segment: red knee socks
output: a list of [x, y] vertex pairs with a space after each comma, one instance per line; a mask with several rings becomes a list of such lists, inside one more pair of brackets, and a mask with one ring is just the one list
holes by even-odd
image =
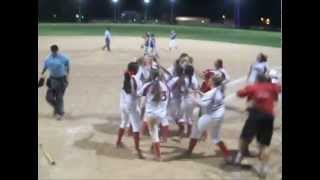
[[189, 142], [189, 146], [187, 152], [189, 154], [191, 154], [192, 153], [194, 148], [196, 145], [198, 141], [197, 139], [193, 138], [191, 138]]
[[221, 141], [217, 144], [222, 151], [224, 155], [225, 158], [229, 156], [229, 151], [225, 145], [223, 141]]

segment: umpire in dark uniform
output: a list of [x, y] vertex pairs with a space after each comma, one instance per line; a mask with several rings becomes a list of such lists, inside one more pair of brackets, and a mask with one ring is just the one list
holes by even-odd
[[64, 103], [63, 99], [65, 91], [68, 85], [68, 76], [70, 71], [70, 67], [69, 60], [67, 57], [60, 53], [58, 53], [58, 49], [59, 50], [57, 45], [53, 45], [50, 47], [51, 53], [47, 58], [46, 58], [43, 69], [42, 74], [42, 78], [43, 78], [46, 71], [48, 70], [49, 72], [49, 76], [46, 83], [48, 88], [47, 92], [46, 97], [47, 102], [52, 106], [54, 110], [53, 115], [58, 119], [56, 120], [61, 120], [64, 114]]

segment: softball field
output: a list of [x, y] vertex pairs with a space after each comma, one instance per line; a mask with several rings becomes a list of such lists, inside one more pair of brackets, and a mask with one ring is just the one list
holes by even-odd
[[[124, 142], [129, 148], [117, 150], [114, 145], [116, 140], [118, 127], [120, 122], [119, 103], [119, 98], [123, 75], [128, 62], [144, 54], [140, 48], [142, 37], [115, 36], [112, 37], [111, 53], [100, 50], [104, 42], [103, 36], [38, 36], [38, 74], [40, 75], [45, 57], [49, 54], [50, 45], [57, 44], [61, 52], [69, 56], [71, 65], [70, 83], [65, 95], [65, 107], [66, 115], [63, 121], [57, 121], [52, 118], [52, 110], [45, 100], [46, 88], [39, 88], [38, 93], [38, 141], [55, 161], [56, 165], [50, 165], [39, 148], [38, 157], [39, 179], [159, 179], [259, 179], [253, 170], [240, 169], [224, 166], [221, 152], [211, 144], [209, 137], [206, 142], [202, 142], [195, 148], [194, 155], [189, 159], [179, 159], [174, 157], [188, 148], [188, 139], [183, 139], [181, 143], [175, 142], [175, 136], [169, 138], [168, 143], [161, 146], [162, 156], [168, 161], [158, 162], [150, 160], [140, 160], [135, 156], [132, 137], [124, 137]], [[223, 58], [225, 68], [229, 73], [232, 79], [227, 88], [226, 104], [245, 109], [245, 100], [237, 98], [234, 94], [237, 90], [245, 85], [245, 80], [250, 64], [254, 62], [258, 53], [262, 52], [268, 55], [270, 68], [276, 68], [280, 73], [282, 68], [281, 48], [208, 41], [177, 39], [179, 50], [169, 52], [168, 48], [169, 38], [157, 38], [160, 56], [160, 63], [165, 67], [169, 67], [182, 52], [186, 52], [194, 58], [195, 68], [199, 71], [213, 67], [213, 61], [218, 58]], [[281, 126], [282, 122], [281, 99], [276, 109], [275, 131], [270, 149], [272, 155], [270, 161], [271, 173], [266, 179], [282, 179], [282, 143]], [[227, 109], [221, 132], [222, 139], [231, 150], [237, 150], [239, 135], [247, 115]], [[151, 142], [149, 137], [142, 137], [141, 147], [146, 157], [151, 156], [149, 149]], [[255, 164], [259, 161], [255, 158], [246, 158], [243, 163]], [[254, 142], [251, 147], [252, 152], [257, 150]], [[171, 126], [172, 131], [176, 130], [177, 126]], [[194, 121], [198, 120], [195, 115]]]

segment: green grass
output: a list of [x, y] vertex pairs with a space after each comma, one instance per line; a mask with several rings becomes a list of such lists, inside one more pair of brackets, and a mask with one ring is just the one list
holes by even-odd
[[214, 41], [229, 42], [243, 44], [247, 44], [267, 46], [276, 47], [281, 47], [281, 33], [279, 32], [258, 31], [252, 30], [244, 30], [228, 28], [220, 28], [192, 26], [170, 25], [162, 25], [128, 24], [104, 24], [100, 23], [90, 24], [79, 24], [61, 23], [57, 24], [47, 23], [39, 23], [38, 26], [38, 36], [49, 36], [53, 35], [66, 36], [80, 36], [84, 35], [89, 36], [103, 36], [106, 27], [110, 27], [113, 35], [120, 36], [137, 36], [141, 37], [146, 31], [152, 32], [158, 37], [168, 37], [170, 31], [174, 29], [177, 33], [179, 38], [188, 39], [203, 40]]

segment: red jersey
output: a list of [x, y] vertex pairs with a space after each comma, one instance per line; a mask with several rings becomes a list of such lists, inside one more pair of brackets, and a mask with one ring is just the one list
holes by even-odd
[[208, 84], [206, 79], [205, 81], [203, 81], [202, 85], [201, 83], [200, 91], [204, 93], [212, 89], [211, 88]]
[[256, 84], [249, 85], [245, 87], [245, 88], [238, 91], [237, 94], [240, 97], [246, 97], [250, 100], [253, 100], [254, 104], [254, 107], [263, 112], [274, 114], [274, 101], [277, 101], [278, 97], [278, 95], [281, 91], [281, 87], [279, 85], [270, 83], [254, 83]]
[[212, 89], [211, 88], [210, 86], [209, 86], [207, 81], [214, 75], [213, 70], [214, 69], [207, 69], [202, 72], [204, 76], [205, 79], [201, 85], [200, 90], [200, 91], [204, 93]]

